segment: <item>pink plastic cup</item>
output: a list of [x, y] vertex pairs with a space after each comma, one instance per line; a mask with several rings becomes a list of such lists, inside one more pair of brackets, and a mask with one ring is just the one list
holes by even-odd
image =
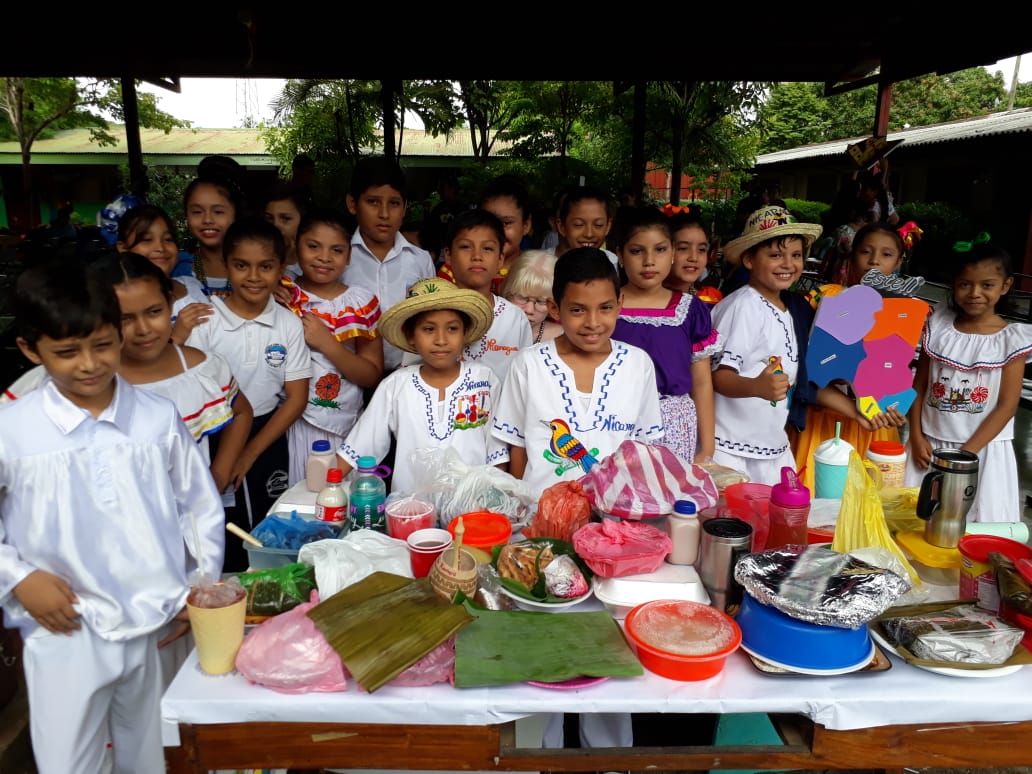
[[433, 507], [430, 503], [414, 498], [405, 498], [392, 501], [387, 504], [385, 510], [388, 535], [393, 538], [404, 540], [415, 531], [433, 527], [436, 515]]
[[451, 535], [447, 530], [438, 528], [428, 528], [414, 531], [406, 539], [408, 547], [412, 572], [415, 578], [427, 577], [436, 558], [446, 550], [452, 543]]

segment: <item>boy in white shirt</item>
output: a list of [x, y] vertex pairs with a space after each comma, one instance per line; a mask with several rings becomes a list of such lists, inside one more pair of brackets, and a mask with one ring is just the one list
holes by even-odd
[[[406, 297], [409, 290], [418, 280], [436, 275], [433, 260], [428, 252], [412, 244], [400, 232], [407, 208], [407, 186], [404, 172], [396, 162], [378, 156], [361, 158], [355, 166], [346, 198], [347, 209], [358, 221], [352, 240], [351, 259], [342, 276], [344, 284], [366, 288], [378, 297], [381, 311], [385, 312]], [[403, 351], [385, 341], [384, 346], [384, 376], [396, 369], [402, 362]]]
[[[504, 379], [517, 351], [533, 344], [533, 336], [527, 317], [520, 308], [492, 292], [492, 283], [498, 275], [505, 239], [505, 226], [499, 218], [487, 210], [477, 208], [463, 211], [452, 220], [443, 252], [447, 262], [437, 276], [447, 279], [450, 274], [456, 287], [477, 292], [491, 304], [493, 315], [491, 326], [483, 336], [464, 347], [461, 359], [466, 362], [479, 362], [490, 367], [500, 381]], [[403, 357], [403, 364], [408, 365], [420, 361], [417, 355], [409, 354]]]
[[[159, 706], [162, 688], [159, 649], [186, 632], [185, 604], [192, 569], [217, 577], [222, 571], [224, 541], [222, 503], [204, 457], [172, 402], [118, 378], [121, 342], [121, 311], [111, 283], [75, 264], [28, 268], [18, 279], [15, 308], [19, 350], [48, 373], [38, 388], [0, 409], [0, 599], [7, 624], [18, 628], [24, 641], [24, 663], [35, 761], [40, 774], [94, 774], [102, 769], [110, 739], [116, 772], [164, 772]], [[183, 623], [170, 632], [166, 629], [175, 619]]]

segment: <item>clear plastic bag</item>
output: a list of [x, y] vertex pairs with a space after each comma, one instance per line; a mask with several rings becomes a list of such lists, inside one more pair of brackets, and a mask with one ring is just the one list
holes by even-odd
[[318, 592], [313, 591], [308, 602], [301, 603], [287, 612], [269, 619], [256, 627], [246, 635], [237, 655], [235, 665], [238, 671], [251, 681], [282, 693], [331, 692], [346, 690], [347, 684], [341, 659], [306, 613], [319, 603]]
[[530, 520], [538, 498], [523, 481], [491, 465], [470, 466], [463, 462], [456, 451], [450, 448], [425, 448], [412, 451], [409, 458], [414, 480], [414, 492], [434, 505], [441, 524], [447, 524], [458, 515], [479, 511], [488, 511], [505, 514], [516, 532]]

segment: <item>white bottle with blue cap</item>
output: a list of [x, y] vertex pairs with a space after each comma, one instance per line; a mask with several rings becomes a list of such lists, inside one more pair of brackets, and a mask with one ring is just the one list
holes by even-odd
[[690, 500], [679, 500], [674, 503], [673, 511], [668, 515], [668, 528], [672, 543], [672, 549], [666, 558], [667, 562], [673, 564], [690, 565], [694, 564], [697, 558], [700, 539], [700, 525], [697, 514], [696, 504]]

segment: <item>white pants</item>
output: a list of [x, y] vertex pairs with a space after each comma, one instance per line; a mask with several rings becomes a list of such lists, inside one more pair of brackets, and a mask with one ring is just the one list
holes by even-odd
[[[580, 743], [582, 748], [621, 747], [633, 747], [633, 731], [630, 713], [584, 713], [579, 715]], [[543, 731], [542, 748], [564, 748], [564, 730], [563, 726], [564, 716], [561, 712], [547, 715]]]
[[335, 453], [344, 440], [343, 436], [335, 434], [311, 424], [301, 416], [287, 429], [287, 437], [290, 463], [288, 477], [288, 486], [292, 486], [298, 482], [306, 478], [306, 467], [308, 455], [311, 451], [312, 443], [317, 440], [326, 440], [330, 442], [330, 447]]
[[106, 641], [84, 627], [70, 635], [47, 634], [27, 637], [24, 646], [24, 667], [30, 711], [30, 731], [36, 764], [40, 774], [95, 774], [105, 770], [106, 748], [109, 741], [113, 744], [114, 770], [117, 774], [164, 774], [165, 767], [160, 728], [161, 673], [156, 632], [121, 643]]

